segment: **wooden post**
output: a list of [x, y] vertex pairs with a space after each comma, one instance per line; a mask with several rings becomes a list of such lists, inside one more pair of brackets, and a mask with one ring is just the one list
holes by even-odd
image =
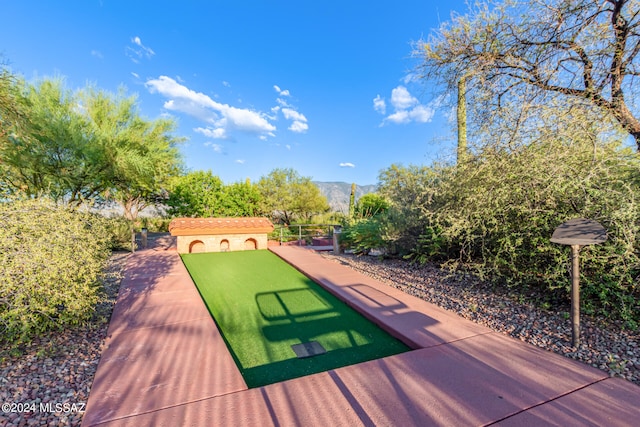
[[551, 242], [571, 246], [571, 259], [572, 263], [571, 274], [571, 301], [572, 344], [575, 349], [580, 345], [580, 318], [579, 267], [579, 253], [581, 246], [605, 243], [607, 239], [607, 234], [605, 229], [596, 221], [583, 218], [576, 218], [563, 223], [555, 229], [550, 240]]
[[572, 267], [571, 311], [572, 333], [572, 345], [575, 349], [579, 346], [580, 340], [580, 303], [579, 280], [579, 255], [580, 245], [571, 245]]

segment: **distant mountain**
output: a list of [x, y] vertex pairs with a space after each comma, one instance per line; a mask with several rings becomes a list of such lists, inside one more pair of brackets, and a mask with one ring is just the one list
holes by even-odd
[[[351, 191], [351, 183], [341, 182], [320, 182], [314, 181], [313, 183], [317, 185], [323, 195], [327, 198], [332, 211], [337, 212], [348, 213], [349, 209], [349, 203]], [[366, 185], [362, 186], [356, 185], [356, 191], [355, 196], [356, 202], [363, 194], [371, 193], [376, 191], [376, 185]]]

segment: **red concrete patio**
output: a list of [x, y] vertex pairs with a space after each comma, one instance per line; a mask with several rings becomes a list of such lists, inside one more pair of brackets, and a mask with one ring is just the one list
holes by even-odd
[[504, 336], [319, 256], [312, 251], [292, 246], [272, 247], [272, 251], [328, 289], [415, 350], [398, 355], [253, 389], [248, 389], [175, 249], [157, 246], [134, 254], [129, 260], [109, 329], [107, 342], [94, 380], [82, 426], [94, 426], [323, 425], [339, 426], [372, 425], [499, 425], [512, 426], [581, 425], [636, 426], [640, 417], [640, 388], [625, 380], [610, 377], [602, 371]]

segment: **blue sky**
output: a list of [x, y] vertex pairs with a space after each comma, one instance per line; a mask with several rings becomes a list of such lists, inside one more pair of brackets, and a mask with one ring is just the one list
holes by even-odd
[[464, 0], [444, 1], [212, 1], [154, 2], [94, 0], [57, 2], [53, 1], [3, 1], [3, 24], [0, 28], [0, 51], [12, 70], [29, 80], [64, 75], [68, 88], [77, 89], [91, 83], [114, 93], [122, 85], [138, 95], [142, 114], [150, 119], [168, 115], [178, 119], [178, 134], [189, 139], [181, 148], [188, 168], [210, 170], [228, 183], [250, 178], [254, 182], [275, 168], [294, 168], [302, 175], [320, 181], [342, 181], [375, 185], [379, 172], [394, 163], [423, 164], [452, 156], [454, 144], [450, 107], [438, 106], [431, 84], [411, 77], [418, 60], [411, 57], [412, 43], [427, 35], [454, 12], [466, 13]]

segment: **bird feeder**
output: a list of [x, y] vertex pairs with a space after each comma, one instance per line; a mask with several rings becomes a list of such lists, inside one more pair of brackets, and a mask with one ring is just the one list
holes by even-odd
[[579, 316], [580, 310], [579, 283], [579, 251], [582, 246], [602, 243], [607, 240], [607, 233], [603, 226], [596, 221], [582, 218], [567, 221], [556, 228], [550, 240], [551, 242], [571, 246], [572, 272], [571, 303], [572, 346], [578, 348], [580, 340], [580, 323]]

